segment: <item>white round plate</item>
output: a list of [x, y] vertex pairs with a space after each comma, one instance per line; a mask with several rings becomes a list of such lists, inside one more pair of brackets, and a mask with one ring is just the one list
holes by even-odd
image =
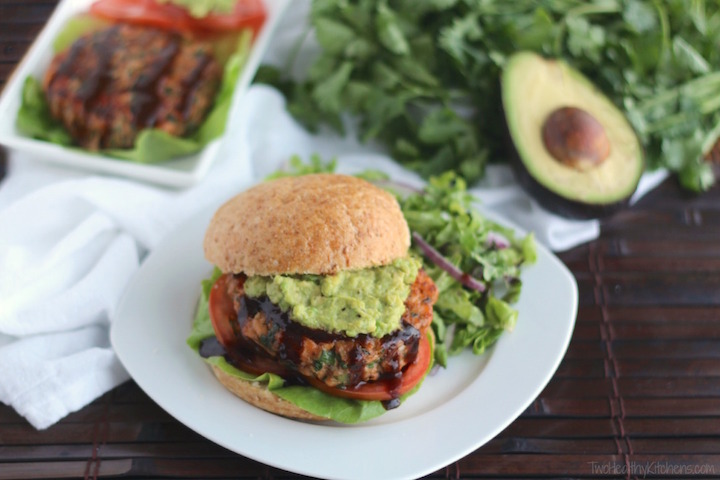
[[200, 281], [210, 275], [212, 267], [203, 257], [202, 240], [212, 212], [208, 211], [195, 217], [166, 239], [146, 260], [127, 289], [114, 315], [111, 331], [111, 341], [120, 359], [134, 380], [152, 399], [179, 421], [210, 440], [237, 453], [275, 467], [301, 474], [331, 479], [415, 478], [431, 473], [470, 453], [494, 437], [523, 412], [549, 381], [564, 355], [572, 333], [577, 311], [577, 288], [574, 278], [562, 263], [544, 247], [538, 244], [538, 262], [524, 270], [522, 295], [517, 305], [519, 316], [515, 330], [502, 336], [495, 346], [482, 356], [475, 356], [469, 351], [450, 359], [448, 367], [427, 378], [419, 391], [399, 407], [372, 421], [355, 426], [304, 423], [275, 416], [246, 404], [221, 386], [205, 363], [186, 344], [200, 291]]

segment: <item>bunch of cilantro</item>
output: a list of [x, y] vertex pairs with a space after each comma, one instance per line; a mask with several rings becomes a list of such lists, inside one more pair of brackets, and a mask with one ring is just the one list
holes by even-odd
[[[432, 325], [436, 338], [435, 361], [445, 367], [448, 357], [469, 348], [476, 354], [481, 354], [496, 342], [504, 332], [514, 330], [519, 312], [512, 306], [518, 299], [522, 289], [521, 268], [536, 262], [535, 238], [531, 233], [519, 238], [513, 230], [487, 218], [474, 205], [479, 201], [468, 192], [465, 180], [451, 172], [432, 177], [422, 190], [409, 189], [404, 185], [393, 182], [384, 172], [368, 170], [355, 175], [395, 193], [411, 233], [417, 234], [457, 269], [472, 277], [484, 286], [482, 291], [468, 288], [455, 279], [445, 270], [431, 260], [414, 239], [411, 251], [423, 260], [423, 267], [436, 284], [440, 297], [435, 305]], [[298, 156], [291, 158], [287, 168], [270, 175], [268, 179], [317, 173], [333, 173], [338, 165], [336, 161], [325, 162], [315, 154], [306, 164]]]
[[314, 0], [309, 20], [322, 51], [302, 82], [290, 81], [282, 71], [262, 68], [258, 80], [272, 82], [288, 96], [288, 110], [312, 130], [325, 123], [343, 132], [342, 114], [349, 112], [357, 119], [362, 140], [376, 139], [387, 146], [394, 158], [428, 178], [451, 169], [471, 183], [482, 176], [487, 161], [503, 160], [507, 154], [501, 140], [504, 134], [500, 111], [499, 80], [506, 58], [517, 50], [529, 50], [553, 57], [562, 57], [585, 74], [626, 113], [646, 148], [648, 168], [664, 167], [677, 174], [683, 186], [696, 192], [708, 189], [715, 179], [711, 168], [703, 158], [718, 137], [720, 116], [720, 3], [701, 0], [520, 0], [509, 2], [502, 0]]

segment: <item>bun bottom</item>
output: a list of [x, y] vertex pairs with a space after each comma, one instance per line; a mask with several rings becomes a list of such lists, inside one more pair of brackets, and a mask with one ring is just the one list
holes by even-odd
[[232, 376], [215, 366], [211, 365], [214, 375], [223, 386], [228, 390], [245, 401], [255, 406], [271, 413], [294, 419], [320, 421], [328, 421], [327, 418], [318, 416], [310, 413], [283, 399], [274, 394], [263, 384], [255, 382], [246, 381]]

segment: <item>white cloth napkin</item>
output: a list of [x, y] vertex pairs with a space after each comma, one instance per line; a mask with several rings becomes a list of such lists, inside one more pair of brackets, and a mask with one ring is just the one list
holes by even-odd
[[[13, 407], [37, 429], [46, 428], [129, 378], [110, 347], [108, 333], [113, 311], [123, 291], [147, 253], [186, 218], [200, 210], [214, 206], [285, 164], [294, 153], [306, 159], [316, 152], [326, 159], [338, 158], [340, 172], [352, 173], [369, 168], [387, 171], [394, 179], [420, 186], [422, 179], [392, 162], [377, 145], [362, 145], [351, 135], [342, 139], [328, 132], [310, 136], [287, 114], [283, 97], [271, 87], [256, 85], [249, 89], [220, 149], [219, 159], [199, 185], [179, 192], [122, 179], [100, 176], [44, 164], [19, 153], [12, 153], [8, 177], [0, 184], [0, 380], [0, 401]], [[532, 230], [551, 249], [562, 250], [597, 237], [599, 222], [568, 222], [541, 209], [519, 189], [506, 168], [492, 167], [485, 182], [472, 191], [488, 206], [528, 230]], [[267, 61], [282, 64], [302, 28], [308, 3], [293, 1], [267, 54]], [[658, 184], [663, 174], [645, 177], [641, 194]]]
[[[46, 428], [129, 378], [109, 345], [109, 323], [115, 305], [146, 253], [188, 216], [226, 198], [248, 186], [254, 180], [246, 152], [248, 143], [246, 138], [235, 135], [222, 145], [220, 158], [206, 179], [196, 187], [183, 191], [167, 190], [122, 179], [90, 175], [36, 162], [20, 154], [12, 154], [9, 175], [0, 186], [0, 371], [0, 401], [13, 407], [38, 429]], [[240, 114], [234, 132], [251, 132], [244, 124], [249, 117]], [[253, 105], [249, 95], [245, 112], [249, 115], [263, 110], [263, 105]]]

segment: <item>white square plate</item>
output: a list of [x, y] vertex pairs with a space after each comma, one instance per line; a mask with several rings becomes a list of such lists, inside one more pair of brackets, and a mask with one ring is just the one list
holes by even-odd
[[[16, 150], [29, 153], [34, 158], [82, 169], [124, 176], [173, 187], [186, 187], [201, 181], [216, 157], [222, 137], [212, 142], [196, 154], [156, 164], [140, 164], [78, 149], [69, 148], [24, 136], [15, 127], [17, 113], [20, 106], [23, 84], [28, 74], [40, 78], [53, 58], [52, 44], [69, 18], [87, 10], [93, 0], [62, 0], [49, 20], [5, 86], [0, 102], [0, 143]], [[236, 111], [242, 96], [250, 85], [278, 21], [290, 0], [264, 0], [268, 16], [254, 43], [234, 91], [230, 116]]]

